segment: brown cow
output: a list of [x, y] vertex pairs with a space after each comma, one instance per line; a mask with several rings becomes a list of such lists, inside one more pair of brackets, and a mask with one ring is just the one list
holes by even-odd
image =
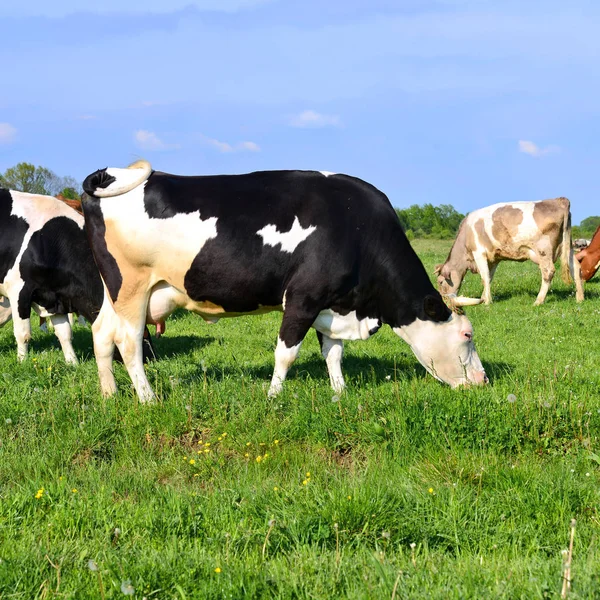
[[542, 285], [534, 305], [543, 304], [555, 272], [554, 262], [561, 256], [563, 281], [572, 283], [570, 272], [574, 272], [577, 301], [582, 301], [584, 297], [580, 271], [571, 247], [571, 226], [570, 203], [566, 197], [534, 202], [500, 203], [471, 212], [463, 221], [446, 262], [436, 267], [439, 289], [444, 294], [457, 293], [467, 270], [480, 274], [484, 287], [482, 299], [487, 305], [492, 302], [490, 284], [499, 263], [504, 260], [523, 261], [530, 260], [539, 265], [542, 276]]
[[593, 237], [588, 246], [576, 254], [575, 258], [579, 261], [581, 269], [581, 274], [584, 281], [589, 281], [595, 274], [600, 266], [600, 227], [598, 227]]

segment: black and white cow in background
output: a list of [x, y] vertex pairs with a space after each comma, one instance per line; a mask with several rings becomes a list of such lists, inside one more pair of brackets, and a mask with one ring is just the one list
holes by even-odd
[[269, 393], [277, 395], [310, 327], [318, 331], [332, 386], [338, 392], [344, 387], [341, 363], [344, 339], [368, 339], [385, 323], [410, 345], [419, 361], [435, 377], [453, 386], [488, 381], [474, 346], [472, 327], [467, 317], [451, 311], [431, 283], [424, 268], [401, 229], [400, 223], [387, 197], [371, 185], [350, 176], [316, 172], [290, 171], [258, 172], [242, 175], [183, 177], [152, 171], [147, 161], [139, 161], [126, 169], [110, 168], [97, 171], [84, 180], [84, 212], [89, 241], [115, 310], [110, 310], [107, 300], [92, 328], [102, 390], [106, 396], [117, 390], [112, 372], [112, 351], [116, 342], [141, 401], [151, 400], [154, 395], [143, 369], [141, 343], [146, 314], [157, 322], [181, 306], [209, 320], [281, 310], [283, 317], [275, 352], [275, 367]]
[[77, 360], [71, 343], [72, 333], [67, 313], [76, 312], [92, 322], [96, 318], [102, 303], [104, 292], [102, 283], [84, 232], [84, 219], [80, 214], [56, 198], [0, 189], [0, 295], [4, 296], [0, 311], [0, 325], [4, 325], [12, 316], [19, 360], [23, 360], [26, 356], [31, 335], [30, 315], [32, 308], [42, 316], [50, 317], [56, 335], [59, 340], [67, 363], [76, 364]]
[[[96, 319], [104, 300], [104, 287], [85, 234], [83, 216], [56, 198], [0, 189], [0, 297], [0, 327], [13, 318], [18, 357], [20, 361], [26, 357], [31, 336], [30, 316], [32, 308], [41, 316], [50, 318], [56, 335], [59, 340], [67, 363], [74, 364], [78, 363], [72, 344], [72, 332], [68, 314], [75, 312], [92, 322]], [[145, 343], [144, 352], [147, 358], [153, 355]]]

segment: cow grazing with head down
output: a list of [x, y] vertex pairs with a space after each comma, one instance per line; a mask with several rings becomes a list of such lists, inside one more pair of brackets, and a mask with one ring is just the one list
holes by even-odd
[[582, 301], [584, 296], [580, 273], [571, 248], [571, 220], [569, 199], [564, 198], [532, 202], [499, 203], [469, 213], [461, 224], [455, 241], [445, 263], [436, 267], [439, 289], [444, 294], [457, 293], [467, 271], [480, 274], [484, 286], [482, 299], [487, 305], [492, 302], [490, 285], [499, 262], [506, 260], [519, 261], [531, 260], [539, 266], [542, 276], [542, 285], [534, 305], [543, 304], [555, 272], [554, 262], [561, 256], [561, 272], [565, 283], [571, 283], [570, 270], [575, 278], [577, 301]]
[[368, 183], [349, 176], [318, 172], [290, 171], [258, 172], [242, 175], [183, 177], [152, 171], [147, 161], [140, 161], [125, 169], [109, 168], [97, 171], [85, 179], [83, 205], [90, 243], [113, 305], [106, 302], [93, 328], [95, 350], [103, 394], [112, 394], [116, 389], [111, 366], [112, 347], [117, 344], [141, 401], [152, 400], [153, 392], [144, 373], [140, 349], [141, 334], [145, 317], [159, 321], [179, 306], [195, 312], [210, 322], [226, 317], [282, 311], [283, 317], [275, 352], [275, 367], [269, 393], [277, 395], [310, 327], [317, 330], [333, 389], [340, 392], [344, 386], [341, 364], [344, 339], [367, 339], [386, 323], [409, 344], [424, 367], [437, 378], [454, 386], [488, 381], [473, 343], [473, 330], [466, 316], [452, 312], [432, 285], [422, 265], [402, 231], [397, 217], [387, 197]]
[[582, 279], [587, 282], [594, 276], [600, 266], [600, 227], [598, 227], [587, 247], [577, 253], [575, 257], [580, 264]]

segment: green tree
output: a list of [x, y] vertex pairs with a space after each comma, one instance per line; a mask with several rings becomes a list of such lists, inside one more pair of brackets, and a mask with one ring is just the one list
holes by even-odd
[[79, 184], [73, 177], [60, 177], [50, 170], [44, 167], [38, 166], [25, 162], [21, 162], [14, 166], [7, 169], [4, 174], [0, 174], [0, 186], [9, 189], [30, 193], [56, 196], [59, 193], [66, 191], [65, 197], [71, 197], [70, 194], [79, 199]]
[[423, 205], [412, 205], [408, 208], [396, 210], [402, 227], [405, 232], [410, 231], [416, 237], [431, 237], [444, 239], [451, 238], [455, 235], [461, 222], [465, 216], [455, 210], [453, 206], [446, 204], [437, 207], [431, 204]]

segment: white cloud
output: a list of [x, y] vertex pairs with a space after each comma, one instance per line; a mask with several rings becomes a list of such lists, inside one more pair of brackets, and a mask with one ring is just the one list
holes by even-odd
[[534, 157], [539, 157], [550, 154], [556, 153], [560, 151], [559, 147], [555, 145], [550, 145], [543, 148], [540, 147], [531, 141], [525, 140], [519, 140], [518, 145], [519, 151]]
[[240, 142], [234, 145], [212, 138], [202, 136], [202, 137], [206, 143], [214, 147], [222, 153], [245, 152], [243, 151], [256, 152], [260, 152], [260, 146], [254, 142], [248, 141]]
[[249, 141], [239, 142], [238, 147], [241, 151], [242, 150], [253, 152], [258, 152], [260, 151], [260, 147], [256, 143]]
[[304, 111], [292, 117], [289, 123], [292, 127], [305, 128], [319, 128], [331, 126], [335, 127], [339, 127], [342, 125], [340, 117], [337, 115], [328, 115], [319, 113], [313, 110], [304, 110]]
[[0, 123], [0, 144], [5, 144], [12, 143], [16, 138], [17, 129], [8, 123]]
[[138, 130], [134, 133], [134, 137], [136, 144], [140, 149], [150, 151], [156, 151], [176, 149], [180, 146], [176, 144], [165, 144], [153, 131], [143, 130]]

